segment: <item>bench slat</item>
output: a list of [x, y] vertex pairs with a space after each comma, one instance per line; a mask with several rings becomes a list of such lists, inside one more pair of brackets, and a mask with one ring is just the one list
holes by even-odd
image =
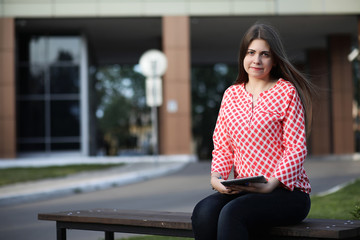
[[[191, 213], [175, 212], [131, 210], [109, 209], [93, 209], [91, 210], [82, 210], [39, 214], [37, 219], [42, 220], [57, 221], [58, 228], [71, 229], [79, 229], [112, 232], [121, 232], [170, 236], [192, 237]], [[271, 228], [262, 232], [273, 237], [270, 239], [291, 239], [295, 237], [298, 239], [360, 239], [360, 221], [333, 220], [331, 219], [307, 219], [296, 225], [276, 227]]]
[[120, 225], [108, 224], [92, 223], [70, 222], [57, 222], [57, 228], [68, 229], [90, 230], [91, 231], [115, 232], [124, 233], [142, 234], [153, 235], [169, 236], [182, 237], [186, 237], [193, 238], [193, 233], [191, 229], [173, 229], [169, 228], [149, 227], [140, 226]]
[[105, 224], [117, 224], [133, 226], [150, 227], [192, 230], [191, 219], [191, 213], [173, 212], [143, 211], [110, 209], [95, 209], [93, 210], [85, 210], [71, 211], [52, 213], [38, 214], [38, 220], [44, 220], [68, 222], [96, 223]]
[[272, 235], [288, 236], [301, 237], [311, 237], [337, 239], [342, 239], [358, 237], [360, 240], [360, 221], [335, 220], [333, 219], [305, 219], [304, 221], [296, 225], [276, 227], [271, 228], [269, 232]]

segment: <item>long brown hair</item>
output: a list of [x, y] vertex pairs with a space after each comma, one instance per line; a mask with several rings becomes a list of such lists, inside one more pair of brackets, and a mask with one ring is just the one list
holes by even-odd
[[273, 57], [275, 64], [270, 73], [271, 77], [277, 79], [281, 78], [292, 83], [295, 87], [299, 95], [305, 111], [305, 116], [307, 135], [310, 133], [312, 117], [312, 99], [315, 92], [315, 86], [298, 70], [297, 70], [289, 60], [287, 56], [279, 34], [272, 26], [261, 23], [256, 23], [248, 29], [243, 38], [240, 45], [238, 71], [238, 75], [235, 84], [248, 83], [248, 75], [243, 66], [243, 61], [247, 52], [248, 47], [253, 40], [258, 39], [264, 40], [269, 44], [272, 58]]

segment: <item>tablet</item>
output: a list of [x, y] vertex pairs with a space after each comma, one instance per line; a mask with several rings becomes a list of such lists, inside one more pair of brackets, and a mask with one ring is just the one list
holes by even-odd
[[250, 182], [257, 183], [267, 183], [267, 182], [266, 178], [262, 175], [258, 176], [250, 177], [247, 177], [238, 179], [226, 180], [221, 182], [224, 186], [239, 185], [246, 185], [248, 183], [252, 183]]

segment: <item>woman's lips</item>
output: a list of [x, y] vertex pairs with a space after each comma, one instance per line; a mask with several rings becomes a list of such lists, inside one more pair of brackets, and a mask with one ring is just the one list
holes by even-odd
[[252, 67], [251, 66], [252, 69], [258, 71], [263, 69], [264, 68]]

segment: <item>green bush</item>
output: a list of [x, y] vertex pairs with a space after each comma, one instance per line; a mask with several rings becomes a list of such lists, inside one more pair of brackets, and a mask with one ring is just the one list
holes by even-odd
[[360, 202], [358, 202], [355, 206], [353, 211], [351, 213], [355, 219], [360, 220]]

